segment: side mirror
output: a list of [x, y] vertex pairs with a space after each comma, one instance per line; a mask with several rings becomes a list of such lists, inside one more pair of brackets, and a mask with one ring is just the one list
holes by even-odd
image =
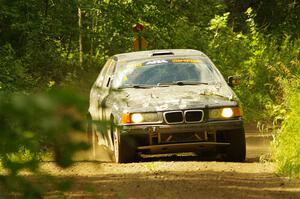
[[241, 84], [241, 77], [239, 76], [229, 76], [228, 78], [228, 82], [227, 82], [230, 87], [232, 87], [237, 86]]

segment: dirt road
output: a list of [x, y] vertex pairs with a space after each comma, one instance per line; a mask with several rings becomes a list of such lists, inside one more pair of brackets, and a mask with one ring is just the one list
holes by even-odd
[[200, 198], [293, 198], [300, 198], [300, 182], [277, 176], [273, 173], [275, 168], [273, 163], [263, 162], [259, 161], [259, 157], [263, 154], [267, 154], [270, 149], [269, 143], [270, 137], [265, 137], [259, 134], [255, 131], [247, 130], [247, 159], [245, 163], [233, 163], [210, 161], [200, 161], [198, 157], [188, 154], [173, 155], [157, 157], [150, 157], [143, 159], [140, 163], [120, 164], [93, 162], [77, 162], [73, 167], [66, 170], [62, 170], [56, 167], [51, 163], [45, 163], [43, 168], [62, 179], [71, 179], [73, 183], [72, 190], [60, 196], [58, 192], [48, 192], [47, 198], [56, 198], [59, 196], [66, 198], [118, 198], [122, 199], [133, 198], [159, 198], [163, 199]]

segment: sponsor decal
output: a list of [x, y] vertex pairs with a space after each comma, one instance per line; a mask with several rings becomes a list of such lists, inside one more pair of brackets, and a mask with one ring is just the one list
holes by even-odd
[[172, 62], [175, 63], [197, 63], [201, 62], [201, 60], [191, 59], [173, 59]]
[[152, 65], [159, 64], [168, 63], [168, 61], [166, 60], [155, 60], [147, 62], [146, 61], [145, 65]]

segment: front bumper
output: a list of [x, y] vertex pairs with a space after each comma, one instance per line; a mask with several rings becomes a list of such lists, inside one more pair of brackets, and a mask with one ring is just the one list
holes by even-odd
[[133, 143], [139, 152], [149, 154], [163, 153], [180, 152], [197, 152], [203, 150], [209, 150], [230, 145], [230, 144], [221, 133], [231, 131], [238, 132], [243, 131], [243, 123], [242, 119], [235, 119], [237, 120], [216, 121], [212, 121], [194, 124], [175, 124], [171, 125], [165, 124], [138, 125], [130, 126], [122, 126], [121, 131], [121, 136]]

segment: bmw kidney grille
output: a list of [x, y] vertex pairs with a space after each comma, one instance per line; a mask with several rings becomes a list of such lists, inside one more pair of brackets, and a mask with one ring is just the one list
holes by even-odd
[[197, 123], [202, 122], [204, 117], [204, 113], [203, 110], [188, 110], [183, 112], [181, 111], [175, 111], [165, 112], [164, 114], [164, 118], [166, 122], [166, 123], [171, 124], [187, 123]]

